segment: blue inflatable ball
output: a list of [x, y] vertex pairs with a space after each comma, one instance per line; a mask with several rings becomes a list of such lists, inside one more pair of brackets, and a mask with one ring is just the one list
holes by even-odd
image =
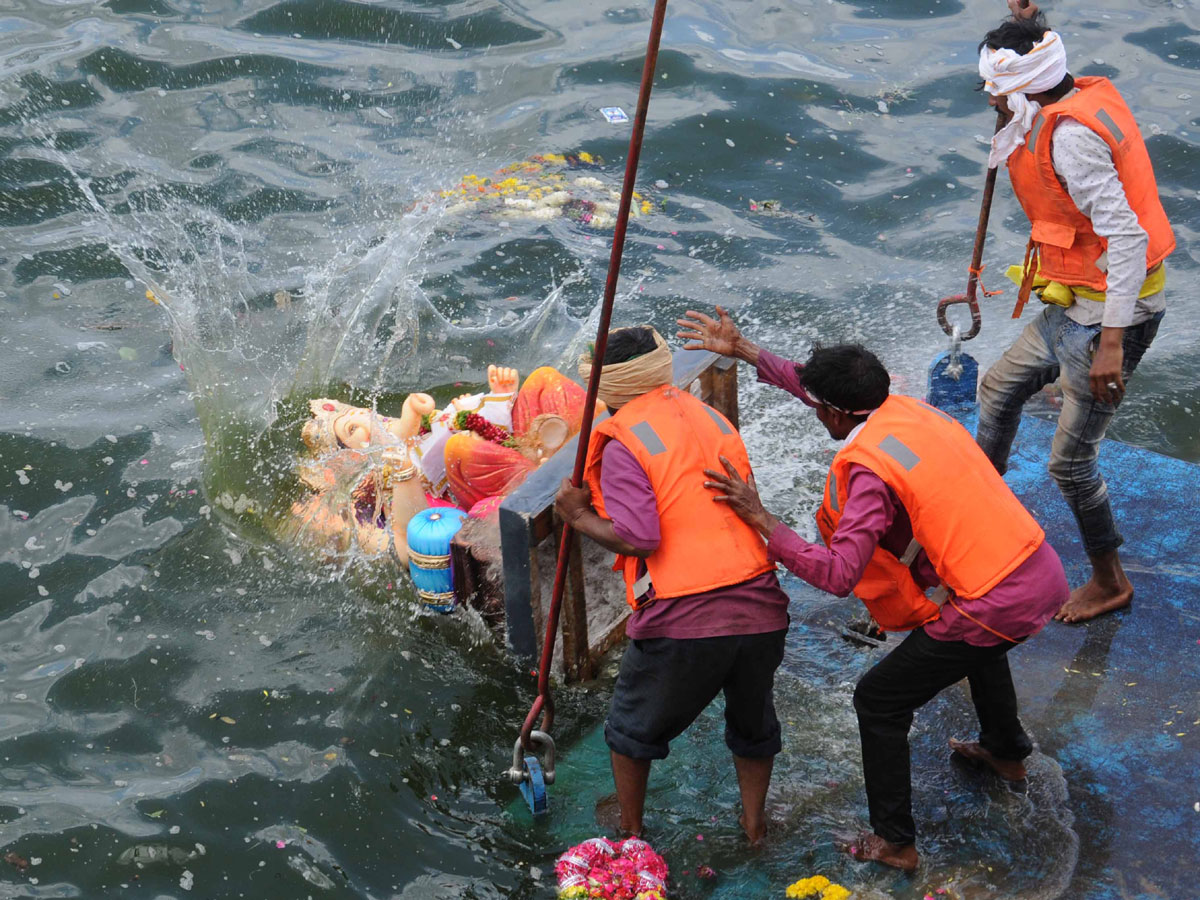
[[451, 612], [455, 606], [450, 559], [450, 544], [468, 516], [465, 511], [450, 507], [435, 507], [423, 510], [411, 519], [407, 528], [407, 539], [410, 574], [422, 603], [429, 609], [440, 612]]

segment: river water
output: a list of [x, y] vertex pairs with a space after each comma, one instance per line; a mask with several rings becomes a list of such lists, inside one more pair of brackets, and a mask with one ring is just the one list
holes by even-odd
[[[437, 192], [536, 154], [586, 151], [606, 161], [587, 175], [618, 186], [629, 125], [606, 122], [601, 107], [634, 108], [649, 15], [647, 4], [299, 0], [242, 2], [10, 0], [0, 15], [0, 849], [14, 855], [0, 873], [0, 897], [548, 897], [564, 843], [594, 833], [590, 805], [609, 788], [598, 734], [612, 675], [562, 696], [559, 729], [565, 759], [550, 824], [531, 825], [498, 777], [531, 696], [532, 678], [465, 617], [418, 616], [386, 570], [318, 566], [279, 537], [304, 402], [323, 393], [391, 404], [410, 389], [478, 382], [488, 361], [531, 366], [573, 357], [602, 287], [609, 231], [569, 221], [502, 220], [446, 209]], [[654, 321], [665, 333], [683, 309], [725, 303], [752, 336], [781, 353], [803, 356], [813, 339], [863, 341], [885, 358], [900, 390], [921, 394], [926, 363], [946, 345], [932, 315], [938, 297], [963, 290], [992, 121], [974, 78], [975, 43], [1005, 10], [999, 0], [831, 0], [783, 3], [674, 1], [669, 10], [639, 178], [652, 207], [631, 226], [618, 322]], [[777, 768], [779, 835], [757, 854], [742, 847], [730, 814], [734, 795], [716, 714], [703, 718], [663, 771], [652, 838], [676, 871], [675, 897], [780, 897], [790, 880], [821, 870], [863, 891], [918, 897], [940, 885], [972, 897], [1194, 896], [1192, 878], [1164, 864], [1115, 893], [1116, 841], [1094, 845], [1080, 820], [1088, 792], [1049, 756], [1036, 756], [1030, 795], [988, 794], [918, 764], [918, 800], [935, 824], [923, 847], [931, 866], [915, 883], [865, 872], [833, 854], [829, 836], [865, 815], [849, 687], [871, 658], [818, 634], [814, 624], [849, 610], [789, 584], [799, 602], [778, 694], [788, 747]], [[1200, 20], [1193, 0], [1064, 0], [1050, 10], [1080, 73], [1112, 76], [1138, 115], [1180, 244], [1171, 262], [1170, 311], [1111, 435], [1169, 455], [1200, 462], [1194, 290], [1200, 204]], [[742, 375], [742, 423], [767, 504], [808, 532], [832, 448], [812, 418]], [[1027, 226], [1002, 176], [990, 233], [988, 287], [1022, 254]], [[1010, 291], [986, 302], [984, 334], [970, 346], [985, 366], [1015, 337]], [[918, 749], [970, 728], [969, 703], [946, 701]]]

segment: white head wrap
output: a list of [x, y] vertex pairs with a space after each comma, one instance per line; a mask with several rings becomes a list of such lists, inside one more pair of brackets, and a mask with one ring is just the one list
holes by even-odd
[[1012, 152], [1022, 145], [1041, 106], [1025, 95], [1042, 93], [1056, 87], [1067, 76], [1067, 57], [1061, 36], [1053, 31], [1047, 31], [1041, 40], [1024, 56], [1008, 48], [994, 50], [986, 46], [980, 50], [979, 72], [985, 83], [984, 88], [994, 96], [1005, 96], [1013, 115], [1008, 124], [994, 135], [988, 162], [989, 168], [994, 168], [1007, 159]]

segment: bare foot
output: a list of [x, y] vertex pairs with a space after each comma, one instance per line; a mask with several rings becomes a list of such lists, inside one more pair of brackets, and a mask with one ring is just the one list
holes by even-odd
[[1084, 585], [1072, 591], [1068, 600], [1053, 618], [1065, 623], [1075, 623], [1084, 622], [1110, 612], [1130, 606], [1134, 591], [1131, 583], [1122, 571], [1115, 582], [1108, 579], [1100, 579], [1095, 575]]
[[767, 824], [765, 818], [752, 828], [747, 825], [745, 811], [739, 815], [738, 820], [751, 845], [757, 845], [767, 837]]
[[845, 851], [857, 861], [874, 861], [910, 873], [914, 872], [918, 867], [920, 860], [914, 844], [901, 845], [892, 843], [873, 833], [863, 831], [855, 839], [844, 847]]
[[986, 766], [1001, 778], [1011, 782], [1023, 782], [1027, 777], [1026, 769], [1022, 761], [999, 759], [977, 742], [968, 742], [950, 739], [949, 744], [953, 752], [977, 768]]
[[621, 828], [620, 807], [616, 793], [612, 793], [600, 798], [596, 803], [594, 810], [596, 824], [605, 832], [621, 836], [630, 836], [630, 833]]

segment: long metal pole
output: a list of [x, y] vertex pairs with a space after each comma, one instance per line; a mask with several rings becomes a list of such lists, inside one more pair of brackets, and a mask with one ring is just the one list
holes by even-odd
[[[594, 360], [588, 384], [583, 417], [578, 440], [572, 483], [577, 487], [582, 484], [599, 385], [625, 241], [650, 98], [668, 0], [656, 0], [647, 47], [637, 107], [633, 122], [619, 208], [615, 224], [607, 276], [594, 347]], [[549, 732], [553, 724], [554, 708], [550, 685], [550, 669], [566, 581], [573, 529], [565, 524], [561, 533], [555, 578], [546, 623], [538, 682], [538, 694], [523, 725], [521, 733], [522, 747], [532, 751], [530, 736], [540, 713], [543, 717], [541, 730]]]

